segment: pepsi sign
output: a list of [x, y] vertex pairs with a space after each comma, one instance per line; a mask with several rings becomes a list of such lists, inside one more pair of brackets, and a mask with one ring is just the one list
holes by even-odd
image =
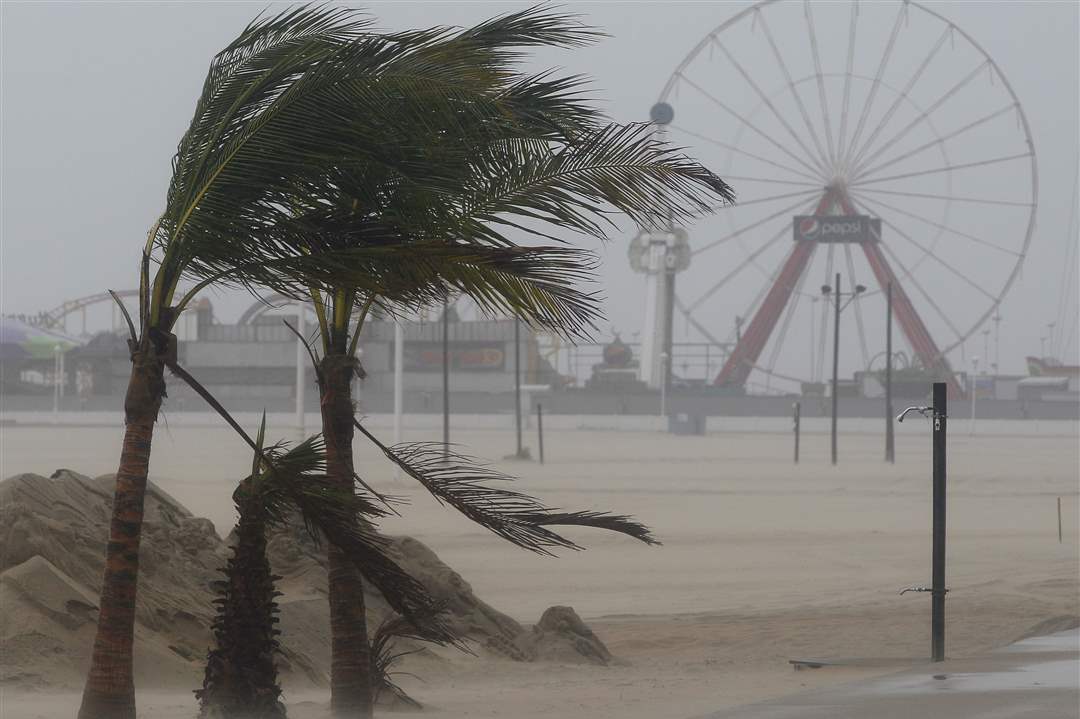
[[795, 241], [809, 241], [827, 243], [842, 243], [847, 242], [856, 243], [878, 241], [881, 235], [881, 220], [864, 215], [849, 215], [845, 216], [830, 215], [826, 216], [795, 216], [793, 224], [794, 237]]

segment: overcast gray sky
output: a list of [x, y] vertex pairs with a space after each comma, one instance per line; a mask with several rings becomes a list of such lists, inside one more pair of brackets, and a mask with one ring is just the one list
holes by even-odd
[[[135, 285], [138, 252], [148, 227], [162, 207], [172, 153], [187, 123], [210, 57], [264, 7], [263, 3], [5, 3], [2, 8], [2, 300], [4, 313], [36, 312], [76, 296]], [[1074, 2], [947, 2], [928, 5], [977, 41], [1006, 77], [1025, 111], [1038, 157], [1038, 219], [1022, 272], [1002, 305], [1001, 370], [1021, 373], [1025, 354], [1036, 354], [1059, 305], [1067, 241], [1075, 178], [1078, 146], [1078, 4]], [[689, 62], [669, 99], [676, 109], [675, 125], [696, 134], [671, 134], [722, 175], [757, 177], [756, 181], [731, 180], [743, 201], [759, 198], [764, 202], [688, 228], [695, 248], [785, 206], [764, 201], [770, 195], [800, 189], [797, 177], [722, 151], [716, 141], [769, 156], [767, 152], [811, 142], [770, 57], [764, 24], [784, 53], [819, 133], [817, 87], [801, 79], [813, 72], [803, 7], [774, 6], [721, 33]], [[892, 169], [917, 176], [906, 185], [878, 185], [904, 194], [875, 196], [908, 216], [895, 215], [882, 234], [946, 317], [938, 317], [914, 285], [905, 284], [940, 345], [954, 344], [971, 329], [1010, 274], [1027, 230], [1023, 207], [993, 208], [960, 201], [946, 211], [911, 195], [947, 192], [934, 169], [945, 164], [977, 163], [1025, 151], [1019, 120], [1013, 112], [997, 130], [970, 139], [946, 159], [935, 150]], [[677, 66], [709, 32], [751, 4], [742, 2], [676, 3], [571, 3], [567, 4], [612, 36], [587, 50], [543, 54], [535, 64], [590, 74], [615, 121], [644, 120]], [[892, 9], [865, 1], [859, 11], [847, 135], [851, 139], [892, 27]], [[784, 241], [756, 258], [757, 265], [701, 303], [694, 317], [723, 339], [790, 246], [790, 229]], [[600, 249], [609, 323], [627, 336], [635, 334], [641, 313], [641, 280], [626, 265], [630, 231]], [[527, 3], [366, 3], [386, 30], [444, 24], [466, 25]], [[821, 370], [811, 349], [821, 338], [813, 302], [827, 258], [818, 252], [775, 367], [802, 376]], [[701, 256], [680, 279], [680, 296], [689, 304], [768, 241], [774, 230], [766, 223]], [[849, 25], [848, 5], [815, 3], [813, 11], [826, 76], [824, 87], [836, 137]], [[951, 193], [957, 197], [1029, 200], [1028, 160], [998, 162], [951, 174]], [[893, 133], [941, 92], [979, 62], [979, 54], [954, 36], [919, 83], [893, 119]], [[903, 22], [883, 80], [901, 88], [937, 38], [938, 20], [912, 12]], [[987, 72], [933, 117], [939, 136], [978, 119], [999, 100], [1008, 101], [1002, 82]], [[749, 72], [795, 131], [789, 135], [723, 57], [727, 51]], [[879, 351], [875, 298], [867, 298], [863, 311], [869, 355]], [[955, 364], [983, 351], [983, 338], [978, 333], [949, 354]], [[896, 94], [883, 88], [862, 134], [865, 140]], [[248, 302], [241, 297], [216, 299], [219, 317], [230, 322]], [[912, 214], [977, 237], [970, 241], [948, 234], [934, 239], [931, 225], [910, 218]], [[864, 260], [856, 256], [852, 278], [873, 285]], [[744, 114], [762, 133], [744, 128], [722, 105]], [[919, 240], [935, 252], [935, 259], [920, 261]], [[676, 336], [701, 339], [680, 320]], [[1076, 363], [1076, 333], [1063, 358]], [[791, 212], [781, 213], [776, 232], [790, 226]], [[847, 336], [854, 343], [854, 320], [845, 317]], [[1066, 305], [1077, 306], [1075, 280]], [[853, 344], [850, 370], [861, 363]], [[777, 176], [789, 187], [762, 184]], [[835, 269], [847, 269], [838, 251]]]

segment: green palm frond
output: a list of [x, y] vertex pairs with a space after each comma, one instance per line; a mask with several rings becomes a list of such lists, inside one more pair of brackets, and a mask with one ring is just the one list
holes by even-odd
[[270, 526], [283, 526], [298, 512], [309, 535], [318, 545], [324, 538], [339, 548], [354, 562], [365, 578], [373, 584], [396, 611], [413, 623], [425, 640], [446, 644], [457, 644], [458, 638], [442, 619], [440, 605], [420, 582], [405, 572], [389, 554], [389, 540], [377, 533], [369, 519], [386, 514], [372, 499], [350, 488], [342, 488], [325, 474], [325, 445], [321, 437], [314, 436], [290, 449], [279, 443], [264, 450], [265, 461], [261, 472], [239, 486], [237, 500], [256, 501]]
[[556, 548], [581, 549], [575, 542], [549, 529], [550, 525], [585, 526], [623, 533], [647, 544], [659, 544], [648, 528], [627, 516], [598, 512], [563, 512], [547, 507], [531, 496], [495, 485], [502, 482], [513, 481], [513, 477], [485, 466], [468, 456], [449, 450], [443, 443], [431, 442], [402, 443], [388, 448], [357, 421], [353, 425], [385, 454], [389, 460], [427, 489], [437, 500], [454, 508], [468, 518], [517, 546], [542, 554], [551, 555]]
[[500, 243], [510, 242], [497, 227], [504, 227], [553, 239], [552, 234], [537, 229], [536, 223], [603, 238], [613, 225], [611, 211], [622, 213], [641, 226], [659, 226], [671, 221], [683, 221], [714, 210], [720, 203], [734, 201], [733, 190], [715, 175], [654, 137], [650, 126], [642, 124], [624, 125], [613, 124], [599, 129], [563, 147], [552, 149], [548, 143], [533, 141], [507, 142], [475, 158], [470, 183], [464, 191], [462, 217], [468, 219], [476, 236]]

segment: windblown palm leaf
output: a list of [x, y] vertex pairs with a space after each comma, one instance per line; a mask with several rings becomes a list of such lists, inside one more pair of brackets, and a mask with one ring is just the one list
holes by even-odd
[[579, 545], [547, 528], [555, 525], [593, 527], [623, 533], [647, 544], [658, 544], [648, 528], [629, 517], [600, 512], [563, 512], [547, 507], [531, 496], [491, 484], [512, 481], [513, 477], [484, 466], [469, 456], [448, 451], [444, 444], [431, 442], [404, 443], [387, 447], [357, 421], [356, 428], [380, 449], [389, 460], [422, 485], [438, 500], [449, 505], [473, 521], [518, 546], [538, 553], [550, 555], [555, 548], [582, 549]]
[[[343, 550], [396, 611], [413, 623], [427, 640], [445, 643], [456, 642], [456, 638], [441, 620], [439, 604], [418, 581], [406, 573], [388, 554], [389, 542], [374, 530], [369, 518], [385, 515], [385, 511], [360, 488], [356, 491], [344, 490], [325, 475], [325, 444], [320, 437], [312, 437], [285, 452], [283, 445], [276, 445], [265, 452], [272, 464], [269, 468], [263, 467], [250, 490], [257, 495], [259, 505], [271, 526], [282, 526], [298, 512], [311, 538], [317, 545], [325, 538]], [[247, 491], [243, 484], [236, 492]]]

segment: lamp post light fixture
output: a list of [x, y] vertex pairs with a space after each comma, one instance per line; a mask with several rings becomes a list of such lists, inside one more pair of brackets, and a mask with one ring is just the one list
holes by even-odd
[[[838, 372], [839, 350], [839, 325], [841, 311], [845, 308], [858, 296], [866, 291], [866, 287], [860, 284], [856, 285], [853, 292], [841, 292], [841, 273], [836, 273], [834, 286], [823, 285], [821, 289], [822, 295], [827, 298], [833, 298], [834, 304], [834, 348], [832, 390], [831, 445], [831, 462], [835, 467], [838, 457], [838, 445], [837, 441], [838, 421]], [[841, 306], [841, 302], [846, 296], [847, 300]]]

